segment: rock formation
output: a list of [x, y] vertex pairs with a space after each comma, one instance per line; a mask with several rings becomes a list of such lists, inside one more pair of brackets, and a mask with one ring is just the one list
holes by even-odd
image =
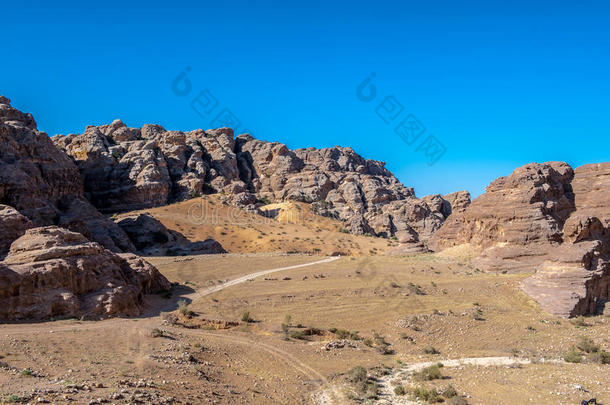
[[347, 229], [354, 233], [396, 237], [402, 242], [422, 245], [439, 228], [451, 211], [451, 207], [454, 203], [459, 211], [470, 202], [468, 193], [455, 193], [446, 199], [438, 196], [432, 205], [415, 197], [413, 190], [404, 186], [384, 167], [384, 163], [365, 159], [349, 148], [338, 147], [319, 149], [314, 148], [291, 150], [281, 143], [260, 141], [246, 134], [234, 138], [232, 129], [198, 130], [189, 132], [167, 131], [157, 125], [146, 125], [141, 128], [129, 128], [117, 119], [112, 124], [96, 127], [88, 127], [83, 135], [54, 136], [53, 141], [73, 159], [80, 171], [84, 182], [85, 195], [99, 209], [107, 212], [140, 209], [163, 205], [205, 193], [220, 191], [228, 195], [231, 203], [254, 210], [256, 201], [297, 201], [312, 203], [318, 214], [335, 217], [345, 222]]
[[118, 119], [111, 124], [97, 127], [89, 126], [82, 135], [55, 136], [52, 141], [71, 157], [82, 174], [85, 196], [102, 212], [127, 211], [164, 205], [225, 187], [235, 180], [239, 180], [232, 130], [225, 128], [206, 132], [199, 130], [190, 132], [168, 131], [157, 125], [144, 125], [141, 129], [129, 128]]
[[433, 236], [428, 244], [436, 251], [467, 243], [479, 254], [474, 263], [478, 268], [494, 271], [514, 271], [537, 272], [534, 276], [524, 281], [523, 289], [548, 311], [559, 316], [571, 316], [604, 311], [610, 294], [610, 163], [587, 165], [574, 170], [564, 162], [551, 162], [540, 164], [530, 164], [517, 169], [509, 177], [502, 177], [491, 183], [486, 192], [461, 212], [455, 212]]
[[128, 235], [140, 254], [150, 256], [167, 256], [222, 253], [226, 252], [218, 242], [212, 239], [208, 239], [204, 241], [192, 242], [179, 232], [167, 229], [164, 225], [149, 214], [131, 214], [133, 215], [123, 216], [115, 221]]
[[52, 317], [87, 317], [98, 318], [112, 316], [131, 316], [139, 314], [144, 294], [170, 289], [169, 282], [152, 266], [136, 256], [131, 254], [120, 256], [109, 251], [97, 243], [88, 241], [83, 235], [55, 226], [30, 229], [13, 243], [7, 256], [0, 264], [0, 320], [9, 321], [24, 319], [42, 319]]
[[5, 205], [0, 205], [0, 257], [7, 253], [12, 242], [24, 234], [26, 230], [33, 227], [32, 222], [26, 217], [13, 208]]
[[[83, 187], [78, 169], [64, 153], [55, 147], [47, 134], [37, 131], [35, 122], [31, 114], [25, 114], [10, 106], [9, 99], [0, 96], [0, 174], [0, 204], [10, 207], [29, 219], [34, 226], [60, 225], [82, 233], [89, 238], [99, 242], [109, 249], [116, 252], [129, 251], [134, 249], [126, 234], [114, 223], [99, 213], [83, 196]], [[6, 233], [0, 250], [4, 249], [28, 225], [20, 226], [7, 240]], [[2, 222], [8, 219], [3, 215]]]

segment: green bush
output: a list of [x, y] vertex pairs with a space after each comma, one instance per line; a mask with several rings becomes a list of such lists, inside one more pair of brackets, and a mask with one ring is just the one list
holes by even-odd
[[423, 349], [423, 350], [425, 354], [431, 354], [435, 355], [440, 354], [440, 351], [435, 348], [436, 347], [430, 346], [428, 346]]
[[435, 387], [429, 390], [423, 387], [415, 387], [411, 392], [412, 398], [418, 398], [429, 403], [438, 403], [444, 401], [439, 395]]
[[564, 355], [564, 359], [566, 362], [573, 363], [581, 363], [582, 361], [582, 354], [573, 347]]
[[195, 313], [188, 308], [188, 303], [184, 300], [180, 300], [178, 301], [179, 313], [183, 315], [190, 318], [190, 316], [191, 318], [194, 314]]
[[593, 353], [589, 356], [589, 361], [596, 363], [605, 364], [610, 364], [610, 353], [602, 350], [601, 351]]
[[583, 337], [580, 342], [577, 346], [577, 348], [584, 352], [589, 353], [597, 353], [600, 349], [599, 345], [596, 345], [592, 339]]
[[458, 394], [456, 390], [452, 385], [448, 385], [442, 392], [443, 397], [448, 398], [446, 399], [452, 398], [457, 396]]
[[356, 366], [349, 371], [348, 376], [349, 381], [350, 381], [354, 383], [363, 382], [367, 380], [367, 373], [365, 368], [361, 366]]
[[245, 311], [242, 315], [241, 320], [243, 322], [250, 323], [254, 322], [254, 319], [250, 316], [250, 312], [249, 311]]
[[406, 394], [407, 392], [404, 386], [400, 385], [399, 385], [394, 388], [394, 393], [401, 396]]
[[442, 374], [440, 369], [443, 365], [440, 363], [425, 368], [420, 371], [413, 374], [414, 380], [425, 381], [429, 381], [438, 379], [442, 379]]
[[164, 336], [164, 332], [160, 329], [158, 328], [154, 328], [151, 332], [152, 337], [156, 338], [158, 337], [162, 337]]

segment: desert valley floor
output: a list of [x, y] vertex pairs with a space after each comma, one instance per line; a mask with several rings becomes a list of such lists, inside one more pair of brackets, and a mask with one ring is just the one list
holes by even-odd
[[[283, 214], [270, 219], [242, 211], [229, 215], [214, 196], [147, 210], [169, 228], [178, 230], [193, 241], [212, 236], [233, 254], [146, 258], [173, 284], [171, 293], [146, 296], [145, 312], [137, 318], [116, 318], [99, 321], [64, 319], [35, 323], [0, 324], [0, 400], [7, 402], [56, 403], [176, 403], [263, 404], [424, 403], [424, 394], [417, 400], [410, 393], [415, 386], [426, 392], [446, 393], [451, 385], [458, 395], [438, 396], [447, 403], [492, 404], [576, 404], [595, 397], [598, 404], [610, 404], [610, 367], [596, 362], [573, 363], [564, 361], [573, 346], [573, 356], [590, 357], [583, 342], [610, 350], [610, 317], [602, 315], [567, 320], [547, 314], [520, 289], [520, 282], [531, 274], [485, 273], [472, 264], [468, 252], [453, 248], [437, 254], [385, 255], [397, 245], [393, 240], [342, 233], [338, 222], [304, 213], [287, 216], [285, 211], [301, 212], [307, 208], [292, 203], [272, 208]], [[202, 204], [218, 207], [220, 221], [194, 221], [193, 208], [200, 209]], [[442, 363], [437, 377], [421, 377], [435, 363]], [[358, 365], [366, 370], [364, 377], [358, 375]]]

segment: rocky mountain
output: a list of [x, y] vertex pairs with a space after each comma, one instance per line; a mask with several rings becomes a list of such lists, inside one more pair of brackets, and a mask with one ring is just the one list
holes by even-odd
[[488, 186], [485, 194], [476, 199], [462, 212], [454, 213], [432, 237], [429, 246], [438, 251], [467, 243], [479, 255], [473, 262], [480, 268], [493, 271], [536, 271], [535, 275], [523, 283], [524, 290], [550, 312], [564, 317], [605, 311], [610, 293], [610, 163], [587, 165], [574, 170], [564, 162], [550, 162], [541, 164], [530, 164], [517, 169], [510, 176], [497, 179]]
[[102, 213], [140, 209], [163, 205], [207, 193], [222, 192], [228, 196], [231, 203], [254, 210], [265, 201], [298, 201], [312, 203], [316, 213], [341, 219], [349, 231], [358, 234], [371, 234], [388, 237], [396, 237], [400, 242], [418, 244], [425, 250], [425, 242], [441, 225], [451, 212], [453, 204], [459, 212], [470, 203], [470, 195], [466, 192], [455, 193], [444, 198], [439, 195], [424, 200], [416, 198], [412, 189], [404, 186], [384, 167], [384, 163], [362, 158], [350, 148], [337, 147], [320, 149], [313, 148], [290, 150], [282, 143], [260, 141], [246, 134], [235, 137], [231, 129], [199, 130], [188, 132], [168, 131], [157, 125], [145, 125], [141, 128], [130, 128], [117, 119], [111, 124], [97, 127], [89, 126], [82, 135], [54, 136], [53, 142], [70, 156], [80, 171], [84, 184], [84, 194]]

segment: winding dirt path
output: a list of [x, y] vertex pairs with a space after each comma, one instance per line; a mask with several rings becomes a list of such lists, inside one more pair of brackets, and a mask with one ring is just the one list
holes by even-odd
[[249, 280], [257, 278], [272, 273], [306, 267], [331, 262], [339, 259], [339, 256], [334, 256], [328, 258], [313, 262], [271, 269], [248, 274], [226, 282], [221, 284], [199, 290], [191, 294], [183, 296], [187, 299], [194, 300], [225, 289], [229, 287], [243, 283]]
[[[17, 335], [37, 333], [53, 333], [74, 330], [92, 330], [101, 329], [133, 321], [134, 318], [112, 318], [99, 321], [77, 321], [71, 320], [65, 321], [19, 324], [0, 324], [0, 335]], [[185, 298], [192, 301], [194, 300], [242, 283], [255, 278], [272, 273], [328, 263], [340, 259], [338, 255], [313, 262], [264, 270], [244, 275], [232, 280], [207, 288], [196, 291], [190, 294], [183, 295], [179, 298]], [[159, 316], [145, 316], [138, 319], [140, 325], [158, 322]]]

